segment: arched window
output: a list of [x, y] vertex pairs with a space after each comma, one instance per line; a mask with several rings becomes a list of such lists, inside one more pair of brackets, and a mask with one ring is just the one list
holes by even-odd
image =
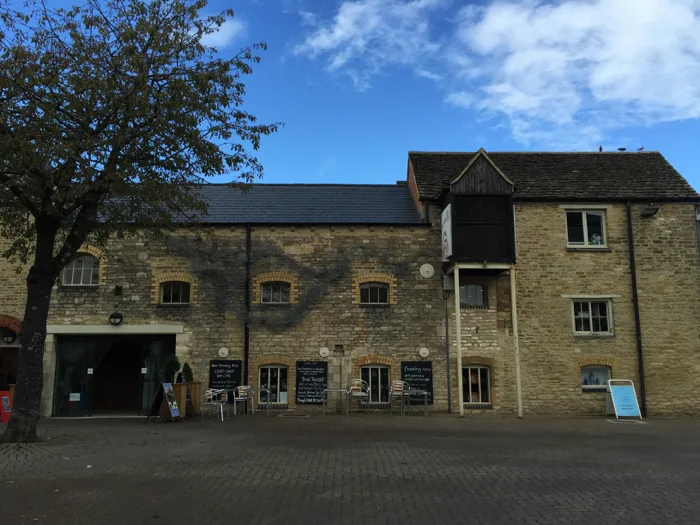
[[80, 253], [63, 268], [61, 275], [61, 282], [63, 286], [97, 286], [99, 283], [99, 260], [94, 256], [88, 254]]
[[360, 284], [360, 304], [388, 304], [389, 292], [389, 285], [384, 283], [374, 282]]
[[489, 366], [472, 365], [463, 367], [462, 375], [463, 383], [463, 404], [486, 405], [490, 405], [491, 401], [490, 382], [490, 370]]
[[172, 281], [170, 282], [165, 282], [160, 284], [161, 292], [161, 304], [190, 304], [190, 283], [182, 281]]
[[390, 378], [389, 367], [385, 365], [367, 365], [361, 367], [361, 379], [369, 384], [369, 400], [370, 404], [389, 403]]
[[289, 283], [286, 282], [270, 281], [261, 284], [261, 303], [268, 304], [290, 304], [290, 291], [291, 287]]
[[605, 391], [609, 379], [611, 379], [611, 369], [609, 366], [599, 365], [590, 365], [581, 368], [581, 383], [583, 391]]
[[269, 397], [269, 402], [279, 404], [288, 404], [288, 367], [281, 365], [268, 365], [260, 367], [260, 389], [266, 389], [270, 392], [261, 391], [259, 399], [261, 403], [267, 402]]

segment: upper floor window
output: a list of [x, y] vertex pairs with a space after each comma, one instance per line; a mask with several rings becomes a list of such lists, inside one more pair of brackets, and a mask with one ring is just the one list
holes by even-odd
[[593, 211], [587, 211], [569, 210], [566, 213], [567, 229], [567, 241], [569, 246], [576, 247], [606, 247], [605, 216], [605, 212], [601, 210]]
[[488, 302], [487, 287], [482, 285], [460, 285], [460, 306], [467, 308], [488, 308]]
[[161, 284], [161, 304], [190, 304], [190, 282], [174, 281], [172, 282], [166, 282]]
[[62, 285], [67, 286], [97, 286], [99, 283], [99, 260], [94, 256], [87, 254], [79, 254], [66, 265], [62, 271], [61, 278]]
[[261, 285], [261, 302], [265, 304], [290, 304], [290, 291], [291, 287], [289, 283], [285, 282], [266, 282]]
[[360, 285], [360, 304], [389, 304], [389, 285], [382, 283], [365, 283]]
[[612, 326], [610, 302], [607, 300], [573, 300], [574, 333], [578, 335], [607, 334], [612, 334]]

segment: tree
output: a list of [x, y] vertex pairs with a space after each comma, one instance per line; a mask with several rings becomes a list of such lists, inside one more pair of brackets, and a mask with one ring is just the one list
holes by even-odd
[[2, 439], [12, 442], [35, 442], [43, 377], [43, 356], [50, 295], [61, 270], [86, 240], [103, 243], [110, 236], [127, 234], [137, 228], [159, 229], [199, 219], [207, 210], [196, 189], [211, 176], [232, 173], [232, 184], [243, 185], [262, 175], [262, 166], [250, 150], [258, 150], [262, 136], [277, 131], [279, 124], [261, 125], [243, 107], [245, 91], [243, 77], [250, 74], [266, 44], [262, 43], [245, 48], [231, 59], [220, 58], [215, 48], [206, 45], [206, 36], [217, 31], [234, 12], [203, 17], [206, 0], [111, 0], [105, 4], [92, 0], [79, 7], [51, 10], [40, 0], [33, 0], [24, 13], [13, 10], [7, 0], [0, 0], [0, 127], [0, 234], [12, 244], [3, 255], [30, 265], [26, 279], [27, 298], [20, 336], [19, 372], [12, 416]]

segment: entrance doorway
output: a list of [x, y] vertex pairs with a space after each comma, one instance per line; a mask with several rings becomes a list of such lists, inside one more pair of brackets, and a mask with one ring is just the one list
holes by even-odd
[[143, 415], [147, 413], [154, 396], [163, 380], [163, 366], [166, 355], [175, 354], [175, 335], [121, 335], [117, 336], [59, 336], [57, 343], [57, 357], [53, 413], [55, 417], [115, 415]]
[[142, 351], [140, 343], [126, 342], [117, 342], [107, 347], [98, 357], [93, 368], [92, 415], [96, 415], [120, 413], [133, 415], [138, 413], [141, 407], [141, 375]]
[[[0, 385], [6, 384], [11, 385], [16, 384], [18, 365], [18, 359], [19, 351], [18, 347], [0, 346]], [[0, 386], [0, 391], [4, 388]]]

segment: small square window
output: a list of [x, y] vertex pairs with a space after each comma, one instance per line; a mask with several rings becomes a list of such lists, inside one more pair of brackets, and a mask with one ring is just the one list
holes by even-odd
[[588, 247], [601, 248], [606, 247], [605, 216], [605, 211], [570, 211], [566, 211], [567, 231], [567, 241], [569, 246], [574, 247]]
[[285, 282], [266, 282], [261, 285], [261, 302], [264, 304], [290, 304], [290, 291], [291, 287], [289, 283]]
[[389, 285], [382, 283], [365, 283], [360, 285], [360, 304], [388, 304], [388, 295]]
[[612, 334], [610, 301], [606, 300], [573, 300], [573, 310], [574, 332], [578, 335], [587, 335], [600, 334], [607, 335]]
[[607, 366], [586, 366], [581, 368], [581, 383], [583, 391], [605, 391], [609, 379], [611, 379], [611, 369]]
[[487, 287], [482, 285], [460, 285], [460, 305], [464, 308], [488, 308], [488, 296]]
[[190, 304], [190, 283], [177, 281], [175, 282], [167, 282], [161, 284], [161, 304]]

